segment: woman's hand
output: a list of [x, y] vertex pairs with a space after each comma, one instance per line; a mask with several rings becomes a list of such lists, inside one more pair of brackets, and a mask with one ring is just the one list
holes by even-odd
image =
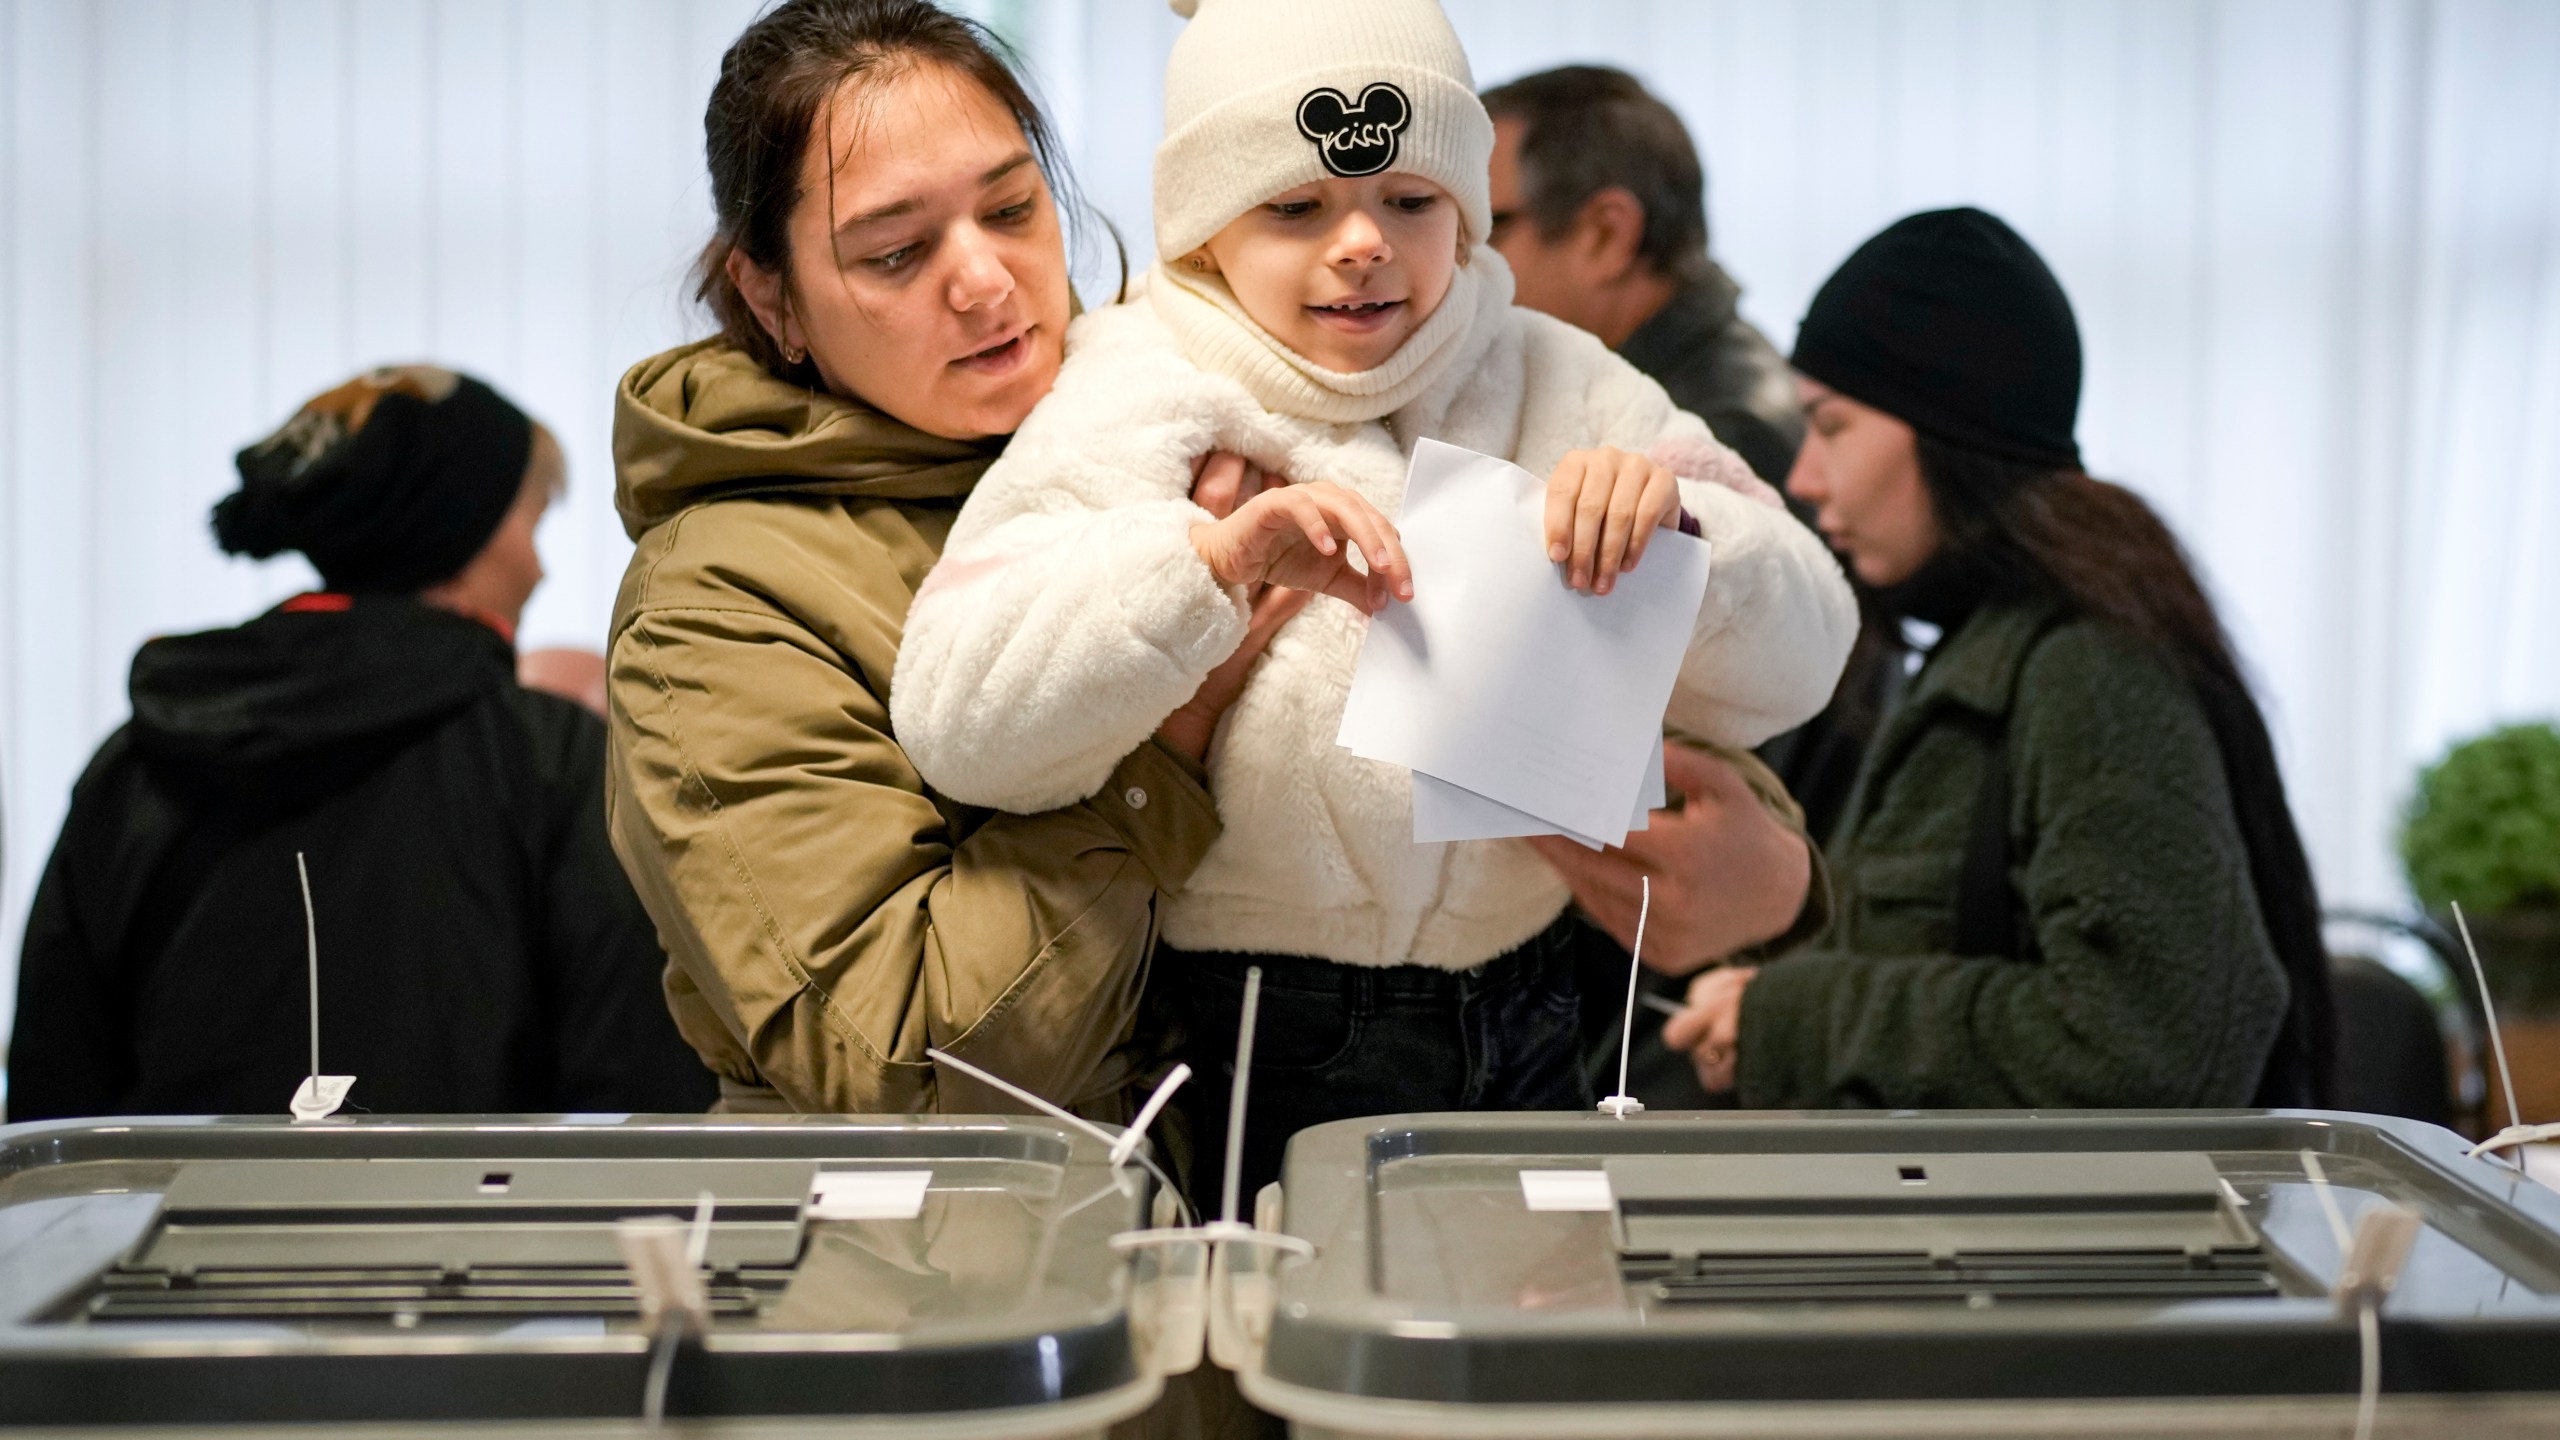
[[1195, 458], [1192, 467], [1195, 482], [1191, 498], [1215, 518], [1224, 521], [1240, 505], [1273, 486], [1287, 483], [1284, 477], [1273, 477], [1241, 456], [1220, 450]]
[[1572, 451], [1559, 463], [1547, 486], [1545, 533], [1550, 561], [1567, 564], [1569, 586], [1595, 594], [1608, 594], [1618, 573], [1634, 569], [1648, 545], [1652, 529], [1677, 527], [1681, 507], [1675, 474], [1646, 457], [1610, 448]]
[[1582, 911], [1624, 948], [1632, 948], [1647, 880], [1651, 902], [1642, 957], [1648, 970], [1679, 977], [1784, 934], [1795, 924], [1808, 898], [1813, 872], [1809, 843], [1770, 812], [1733, 764], [1687, 745], [1665, 741], [1664, 766], [1668, 788], [1682, 800], [1679, 808], [1654, 811], [1647, 829], [1628, 834], [1623, 846], [1597, 853], [1557, 836], [1531, 837], [1527, 842], [1565, 879]]
[[[1159, 726], [1158, 738], [1195, 760], [1202, 760], [1224, 712], [1239, 698], [1253, 667], [1281, 627], [1303, 609], [1311, 594], [1306, 591], [1264, 586], [1254, 591], [1248, 632], [1236, 651], [1205, 678], [1196, 693]], [[1193, 500], [1221, 521], [1267, 488], [1286, 483], [1231, 452], [1212, 452], [1195, 459]]]
[[[1329, 483], [1266, 485], [1222, 519], [1194, 526], [1190, 533], [1195, 549], [1221, 584], [1270, 585], [1335, 596], [1372, 615], [1394, 599], [1413, 596], [1411, 572], [1393, 525], [1364, 498]], [[1228, 457], [1212, 456], [1199, 483], [1206, 485]], [[1355, 546], [1367, 565], [1366, 575], [1351, 566], [1351, 551]]]
[[1742, 994], [1758, 973], [1756, 967], [1723, 967], [1700, 975], [1691, 983], [1685, 1009], [1665, 1022], [1662, 1039], [1671, 1049], [1688, 1051], [1701, 1086], [1710, 1094], [1725, 1094], [1735, 1087]]

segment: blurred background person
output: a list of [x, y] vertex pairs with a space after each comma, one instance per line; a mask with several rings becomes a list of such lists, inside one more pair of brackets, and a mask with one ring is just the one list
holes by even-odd
[[1633, 75], [1604, 65], [1570, 65], [1531, 74], [1485, 91], [1482, 98], [1497, 128], [1491, 169], [1492, 239], [1516, 274], [1516, 302], [1588, 330], [1663, 385], [1677, 405], [1700, 417], [1770, 485], [1782, 485], [1804, 431], [1790, 372], [1776, 348], [1737, 311], [1742, 289], [1710, 255], [1703, 166], [1682, 119]]
[[372, 371], [312, 399], [279, 431], [238, 453], [240, 488], [213, 509], [222, 549], [261, 558], [299, 550], [325, 583], [240, 626], [146, 643], [131, 668], [132, 719], [105, 742], [80, 781], [26, 927], [9, 1070], [8, 1117], [279, 1112], [310, 1067], [304, 907], [295, 858], [306, 855], [317, 926], [323, 1069], [357, 1076], [349, 1106], [379, 1113], [703, 1110], [717, 1087], [676, 1033], [660, 991], [661, 949], [604, 836], [604, 726], [578, 704], [518, 684], [513, 630], [542, 573], [534, 530], [565, 481], [563, 458], [551, 435], [482, 383], [443, 369], [415, 366]]

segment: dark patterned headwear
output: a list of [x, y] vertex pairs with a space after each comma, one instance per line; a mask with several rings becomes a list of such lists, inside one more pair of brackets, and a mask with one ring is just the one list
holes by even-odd
[[532, 424], [525, 414], [480, 381], [444, 369], [415, 365], [374, 370], [310, 400], [282, 429], [237, 453], [242, 487], [213, 507], [212, 526], [224, 551], [263, 559], [289, 549], [306, 554], [332, 591], [413, 592], [453, 577], [485, 547], [522, 489], [531, 450]]

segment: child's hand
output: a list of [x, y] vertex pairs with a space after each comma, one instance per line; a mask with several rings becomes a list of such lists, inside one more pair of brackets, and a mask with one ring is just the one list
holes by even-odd
[[[1197, 552], [1222, 584], [1251, 586], [1265, 584], [1332, 595], [1374, 615], [1395, 598], [1410, 599], [1413, 593], [1410, 569], [1393, 524], [1362, 497], [1328, 482], [1273, 485], [1240, 504], [1226, 519], [1193, 526], [1189, 534]], [[1350, 552], [1355, 545], [1369, 568], [1365, 575], [1351, 567]]]
[[1574, 451], [1561, 460], [1548, 484], [1544, 530], [1550, 560], [1568, 564], [1568, 585], [1595, 594], [1608, 594], [1618, 573], [1634, 569], [1649, 542], [1652, 529], [1676, 527], [1681, 508], [1675, 474], [1645, 457], [1610, 448]]

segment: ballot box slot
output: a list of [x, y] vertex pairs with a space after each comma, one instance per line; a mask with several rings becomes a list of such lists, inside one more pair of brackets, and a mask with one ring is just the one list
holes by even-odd
[[1981, 1304], [2016, 1301], [2171, 1301], [2280, 1297], [2282, 1286], [2263, 1253], [2190, 1255], [2178, 1252], [2104, 1252], [1865, 1255], [1695, 1255], [1674, 1263], [1667, 1257], [1631, 1257], [1630, 1279], [1654, 1274], [1653, 1298], [1683, 1304], [1881, 1303], [1910, 1302]]
[[[610, 1203], [419, 1205], [390, 1204], [359, 1207], [223, 1209], [168, 1209], [164, 1213], [169, 1228], [200, 1230], [212, 1227], [277, 1230], [348, 1225], [405, 1226], [552, 1224], [608, 1225], [625, 1218], [664, 1218], [690, 1222], [698, 1206], [698, 1198]], [[750, 1224], [797, 1225], [802, 1209], [797, 1200], [789, 1203], [733, 1203], [717, 1205], [717, 1222], [733, 1227]]]
[[60, 1316], [75, 1323], [201, 1320], [414, 1324], [637, 1316], [638, 1308], [615, 1234], [627, 1219], [663, 1219], [689, 1224], [703, 1213], [706, 1284], [714, 1317], [753, 1317], [781, 1296], [806, 1245], [806, 1200], [819, 1165], [812, 1161], [617, 1162], [332, 1160], [200, 1161], [175, 1176], [150, 1231]]
[[2285, 1282], [2208, 1157], [2195, 1151], [2151, 1154], [1673, 1155], [1613, 1157], [1607, 1162], [1621, 1275], [1662, 1302], [1677, 1304], [2139, 1302], [2278, 1297]]
[[[88, 1323], [185, 1320], [382, 1321], [403, 1327], [425, 1321], [516, 1320], [549, 1317], [636, 1318], [640, 1311], [627, 1269], [617, 1264], [549, 1265], [476, 1264], [459, 1260], [448, 1263], [308, 1266], [203, 1266], [176, 1270], [127, 1262], [107, 1271], [63, 1319]], [[781, 1297], [794, 1274], [790, 1265], [756, 1266], [711, 1264], [704, 1285], [714, 1318], [753, 1318]]]
[[[107, 1273], [81, 1308], [80, 1317], [92, 1323], [186, 1320], [377, 1320], [403, 1326], [425, 1321], [519, 1320], [538, 1318], [637, 1319], [640, 1310], [626, 1270], [615, 1268], [504, 1268], [456, 1273], [433, 1268], [384, 1268], [379, 1269], [198, 1271], [183, 1275], [121, 1269]], [[705, 1287], [714, 1318], [753, 1318], [782, 1294], [791, 1276], [788, 1270], [714, 1272]]]

